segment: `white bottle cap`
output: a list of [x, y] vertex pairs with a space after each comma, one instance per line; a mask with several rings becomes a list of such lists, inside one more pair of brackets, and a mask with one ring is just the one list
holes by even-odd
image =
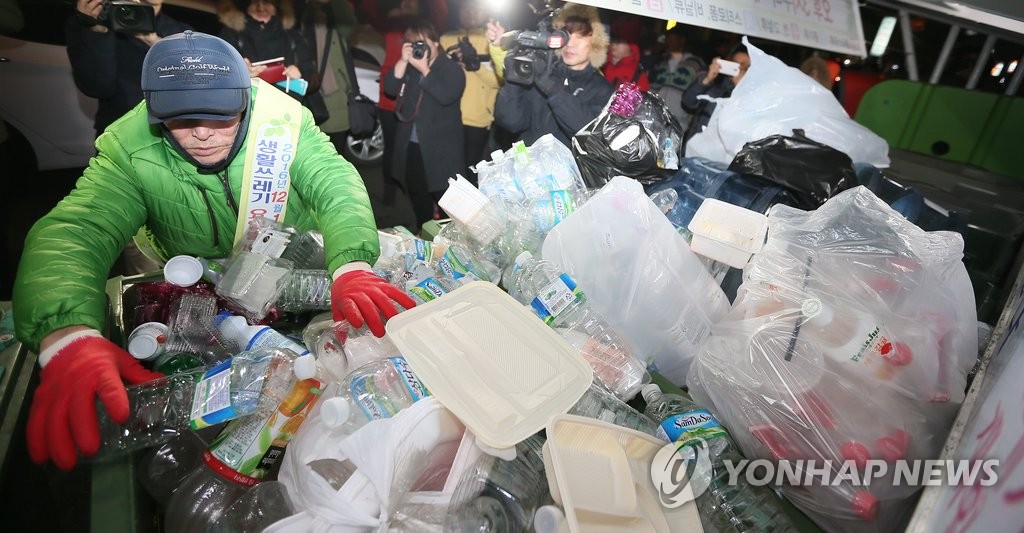
[[223, 335], [228, 339], [243, 344], [246, 336], [246, 330], [249, 326], [245, 318], [237, 315], [232, 315], [222, 320], [220, 324], [219, 328]]
[[311, 379], [316, 377], [316, 359], [310, 352], [305, 355], [301, 355], [297, 357], [292, 362], [292, 370], [299, 381], [306, 379]]
[[662, 392], [658, 385], [652, 383], [643, 386], [641, 390], [641, 394], [646, 402], [650, 402], [654, 396], [662, 394]]
[[201, 279], [203, 272], [203, 265], [197, 258], [186, 255], [179, 255], [169, 259], [163, 269], [164, 277], [166, 281], [175, 285], [186, 287], [194, 285]]
[[154, 356], [160, 348], [160, 344], [156, 337], [144, 334], [135, 336], [128, 342], [128, 352], [137, 359], [142, 360], [146, 360]]
[[320, 410], [321, 421], [330, 429], [336, 429], [342, 427], [349, 419], [351, 412], [349, 404], [344, 398], [338, 397], [334, 397], [323, 401]]
[[539, 507], [535, 512], [533, 525], [536, 533], [557, 533], [565, 520], [565, 516], [562, 510], [558, 506], [549, 504]]

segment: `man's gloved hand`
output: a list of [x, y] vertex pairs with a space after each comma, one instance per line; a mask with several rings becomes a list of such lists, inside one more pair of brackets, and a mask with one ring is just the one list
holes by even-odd
[[101, 444], [96, 397], [100, 399], [114, 423], [123, 423], [129, 418], [129, 401], [122, 379], [131, 384], [143, 383], [163, 376], [145, 369], [134, 357], [103, 337], [96, 330], [86, 329], [69, 334], [40, 353], [41, 370], [40, 382], [31, 405], [27, 430], [28, 450], [33, 461], [41, 464], [51, 459], [62, 470], [70, 470], [76, 463], [78, 452], [87, 457], [96, 454]]
[[372, 272], [368, 264], [361, 262], [356, 262], [341, 266], [335, 273], [331, 293], [333, 317], [335, 321], [346, 320], [357, 329], [365, 323], [375, 336], [382, 337], [385, 333], [384, 325], [381, 314], [387, 319], [399, 314], [394, 302], [407, 309], [415, 307], [415, 302], [405, 293]]
[[563, 69], [558, 67], [564, 64], [557, 58], [552, 57], [550, 63], [546, 65], [537, 65], [534, 74], [534, 84], [537, 89], [546, 96], [550, 96], [564, 87], [565, 81], [565, 75]]

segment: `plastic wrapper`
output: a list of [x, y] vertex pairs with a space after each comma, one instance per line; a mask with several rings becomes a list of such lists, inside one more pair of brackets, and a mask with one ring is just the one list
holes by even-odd
[[847, 479], [809, 486], [783, 485], [782, 492], [827, 531], [891, 531], [913, 504], [911, 497], [920, 486], [894, 483], [895, 461], [936, 458], [964, 395], [967, 374], [977, 357], [977, 336], [973, 292], [962, 258], [963, 239], [952, 232], [925, 232], [905, 220], [865, 188], [859, 186], [836, 196], [811, 213], [780, 205], [769, 212], [769, 233], [765, 248], [748, 263], [733, 309], [717, 325], [692, 366], [687, 382], [696, 401], [713, 406], [749, 459], [816, 461], [816, 469], [831, 461], [830, 477], [837, 475], [847, 459], [863, 468], [867, 460], [885, 461], [887, 475], [869, 477], [862, 486]]
[[794, 129], [803, 129], [809, 138], [844, 152], [855, 162], [869, 163], [877, 167], [889, 166], [888, 146], [885, 140], [851, 119], [833, 94], [811, 78], [752, 45], [744, 38], [752, 64], [729, 98], [717, 99], [717, 105], [705, 129], [691, 138], [686, 144], [686, 157], [702, 157], [726, 163], [730, 162], [746, 143], [777, 134], [789, 135]]
[[[642, 92], [642, 100], [638, 103], [634, 102], [635, 93], [624, 86], [611, 98], [608, 109], [581, 129], [572, 139], [572, 148], [587, 186], [594, 188], [601, 187], [615, 176], [626, 175], [647, 184], [664, 180], [671, 176], [671, 171], [678, 169], [678, 156], [683, 131], [657, 95]], [[622, 112], [634, 111], [632, 115], [624, 116], [610, 110]]]
[[589, 302], [642, 358], [654, 361], [654, 368], [673, 382], [684, 383], [688, 366], [700, 346], [710, 334], [712, 325], [728, 311], [728, 303], [724, 294], [683, 238], [644, 192], [638, 181], [618, 176], [551, 231], [543, 243], [543, 258], [553, 262], [585, 289]]
[[775, 135], [746, 144], [729, 165], [729, 170], [738, 173], [756, 175], [788, 188], [800, 201], [800, 207], [814, 209], [839, 192], [857, 184], [856, 174], [849, 157], [840, 151], [807, 138], [802, 130], [794, 130], [791, 136]]
[[355, 531], [386, 530], [392, 515], [408, 502], [410, 494], [431, 495], [434, 507], [445, 508], [450, 499], [454, 481], [462, 472], [454, 468], [454, 455], [465, 432], [460, 422], [434, 399], [427, 398], [400, 412], [392, 418], [372, 422], [345, 438], [323, 425], [318, 411], [314, 411], [291, 442], [282, 464], [279, 479], [286, 487], [298, 514], [275, 523], [266, 532]]

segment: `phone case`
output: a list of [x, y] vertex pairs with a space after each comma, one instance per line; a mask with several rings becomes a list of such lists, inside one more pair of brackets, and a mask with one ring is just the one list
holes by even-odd
[[284, 74], [285, 66], [282, 64], [276, 64], [269, 67], [259, 74], [259, 77], [265, 81], [272, 84], [277, 83], [286, 79]]

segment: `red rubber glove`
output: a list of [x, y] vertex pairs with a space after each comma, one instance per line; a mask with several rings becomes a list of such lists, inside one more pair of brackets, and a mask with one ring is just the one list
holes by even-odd
[[[373, 273], [367, 265], [340, 274], [333, 283], [331, 293], [333, 316], [335, 321], [347, 320], [354, 328], [361, 328], [364, 323], [377, 338], [385, 335], [384, 323], [381, 317], [390, 318], [399, 313], [393, 302], [395, 302], [407, 309], [415, 307], [415, 302], [404, 292]], [[339, 271], [346, 269], [347, 265], [340, 268]]]
[[[43, 367], [31, 407], [27, 429], [28, 450], [33, 461], [41, 464], [51, 459], [60, 469], [69, 470], [75, 466], [78, 452], [87, 457], [97, 454], [101, 443], [96, 402], [96, 396], [103, 402], [112, 421], [116, 423], [124, 423], [129, 415], [129, 401], [122, 378], [132, 384], [143, 383], [163, 376], [145, 369], [134, 357], [104, 338], [96, 330], [85, 330], [68, 335], [39, 355]], [[56, 348], [55, 353], [51, 356], [50, 348]]]

